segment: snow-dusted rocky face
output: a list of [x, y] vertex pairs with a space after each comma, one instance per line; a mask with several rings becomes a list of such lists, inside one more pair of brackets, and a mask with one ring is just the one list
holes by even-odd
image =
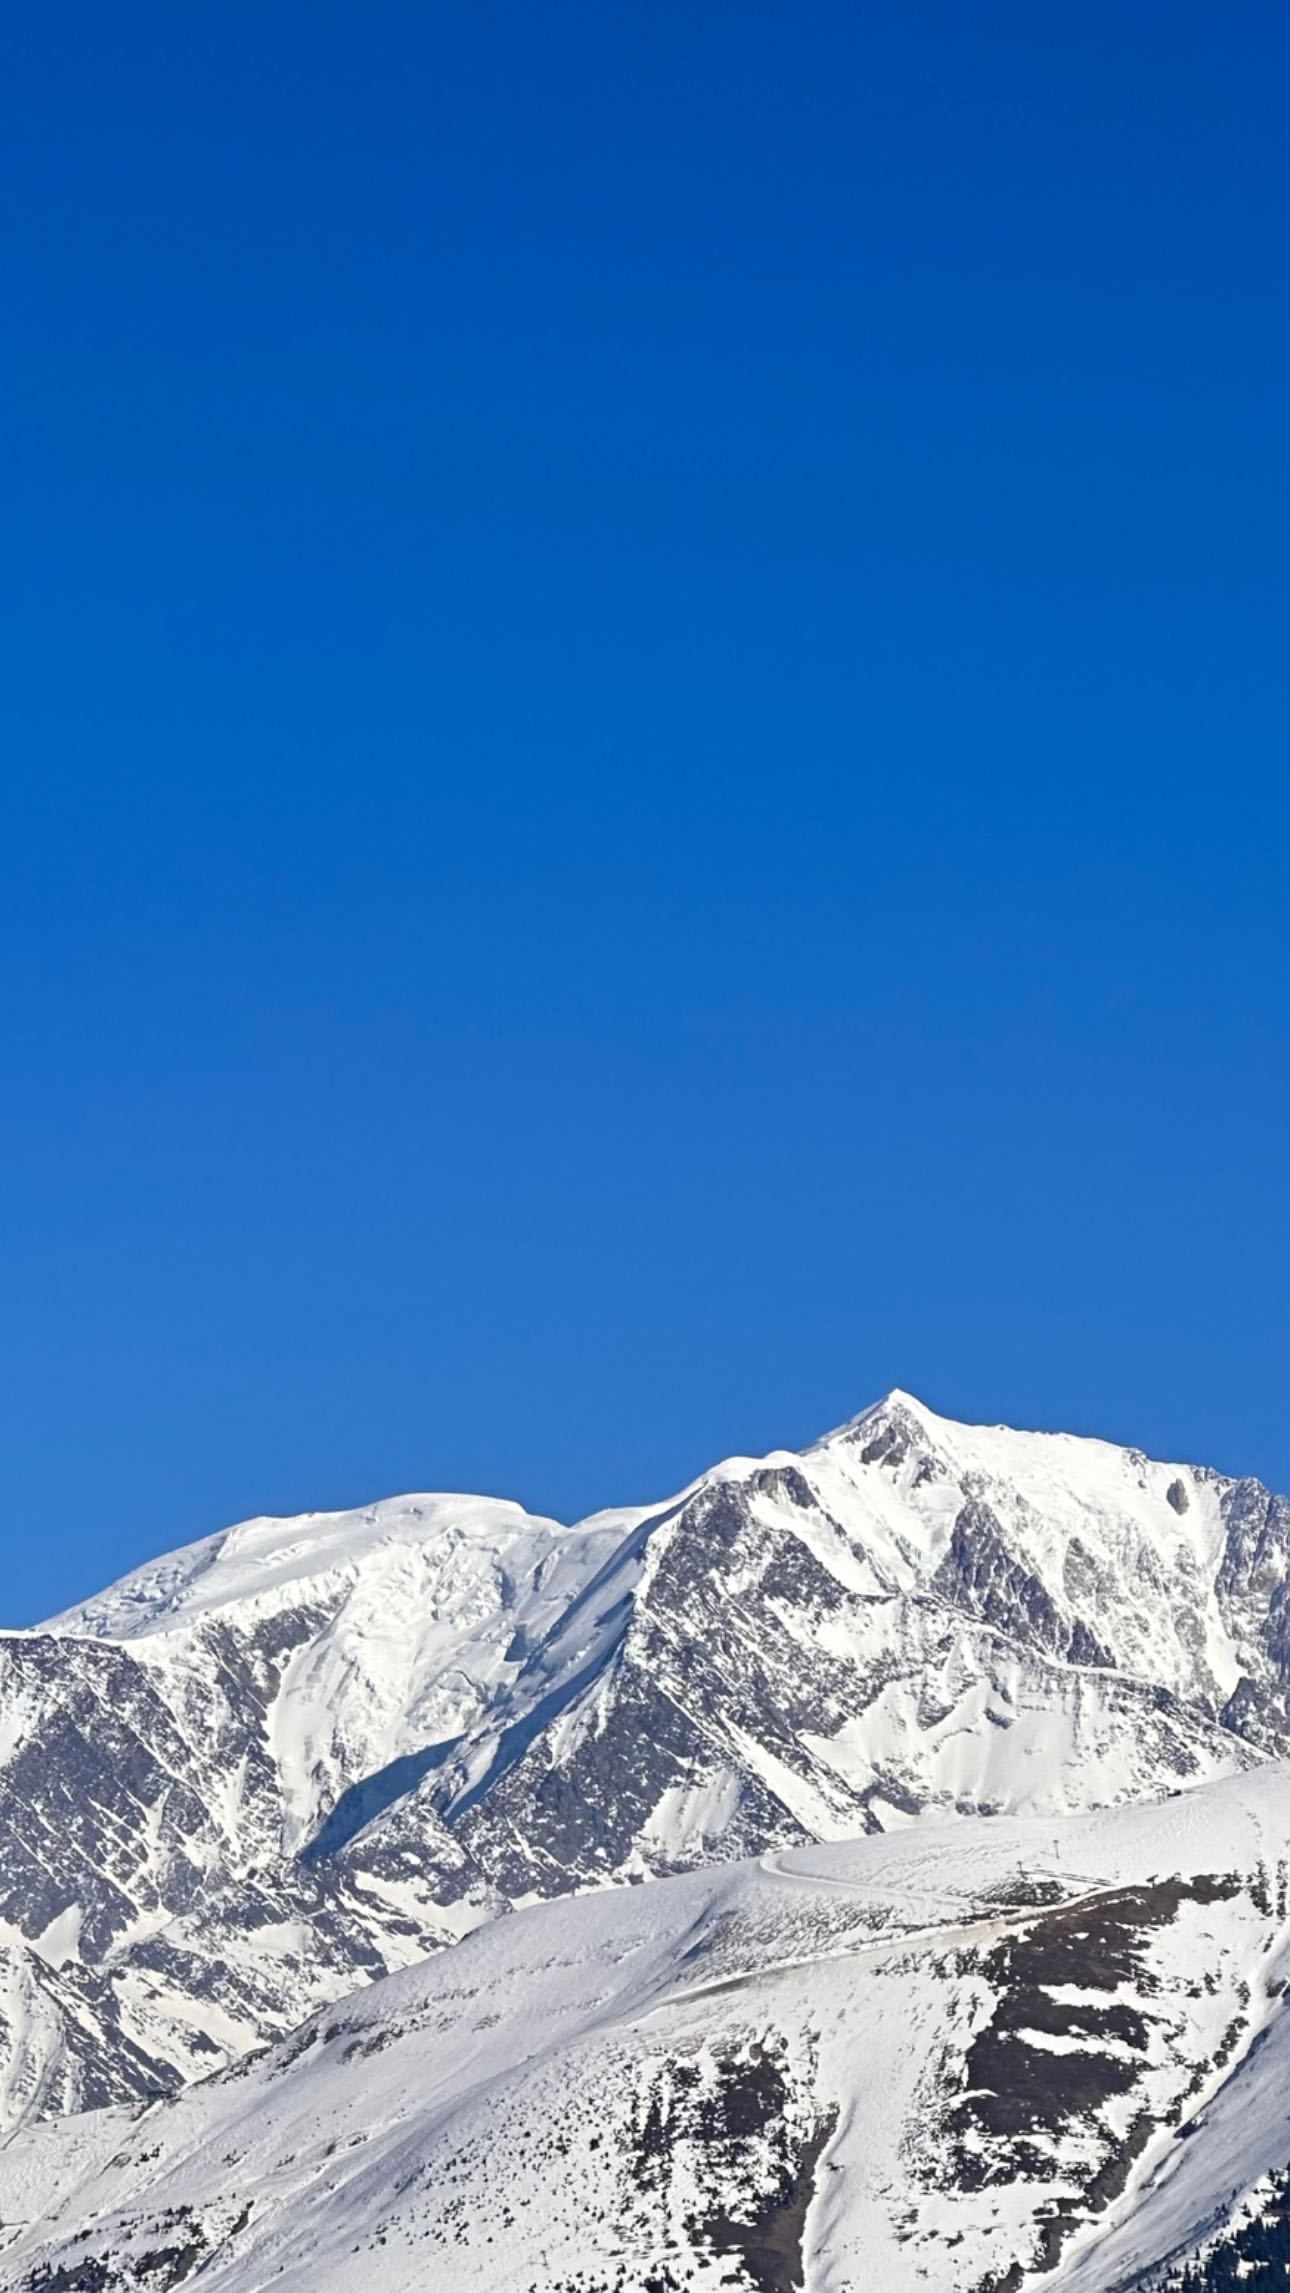
[[194, 2277], [221, 2293], [551, 2292], [593, 2288], [834, 2293], [995, 2293], [1052, 2283], [1074, 2293], [1113, 2293], [1155, 2260], [1205, 2236], [1236, 2191], [1286, 2162], [1289, 2050], [1280, 1994], [1290, 1970], [1286, 1848], [1290, 1833], [1290, 1777], [1280, 1764], [1157, 1805], [1056, 1821], [1003, 1819], [798, 1851], [526, 1912], [473, 1933], [458, 1948], [324, 2010], [271, 2054], [143, 2113], [122, 2108], [34, 2127], [0, 2152], [4, 2284], [14, 2293], [129, 2293]]
[[1150, 1798], [1233, 1772], [1290, 1745], [1285, 1579], [1290, 1507], [1260, 1488], [1092, 1441], [955, 1426], [897, 1394], [802, 1454], [726, 1461], [671, 1502], [604, 1514], [571, 1528], [480, 1497], [412, 1496], [346, 1514], [251, 1522], [155, 1563], [44, 1628], [0, 1639], [0, 2115], [6, 2120], [164, 2091], [284, 2033], [314, 2008], [532, 1899], [958, 1815], [1055, 1815]]

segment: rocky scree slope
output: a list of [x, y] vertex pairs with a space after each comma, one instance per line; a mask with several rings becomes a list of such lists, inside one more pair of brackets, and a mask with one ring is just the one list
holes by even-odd
[[40, 1629], [0, 1636], [0, 2123], [166, 2092], [288, 2031], [315, 2008], [535, 1898], [958, 1814], [1056, 1814], [1159, 1796], [1290, 1749], [1289, 1505], [1259, 1486], [1094, 1441], [955, 1425], [895, 1393], [804, 1453], [726, 1461], [668, 1503], [601, 1514], [570, 1529], [502, 1502], [455, 1496], [404, 1497], [349, 1514], [252, 1521], [167, 1557]]

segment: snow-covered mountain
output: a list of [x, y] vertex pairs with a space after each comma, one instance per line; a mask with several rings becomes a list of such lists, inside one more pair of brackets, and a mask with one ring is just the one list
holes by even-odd
[[161, 2093], [283, 2035], [315, 2009], [536, 1897], [687, 1870], [951, 1815], [1057, 1815], [1157, 1797], [1290, 1751], [1289, 1505], [1258, 1486], [1085, 1439], [956, 1426], [895, 1393], [804, 1453], [725, 1461], [669, 1502], [603, 1514], [570, 1528], [479, 1497], [407, 1496], [354, 1513], [249, 1522], [155, 1563], [42, 1628], [0, 1637], [0, 2110], [5, 2122]]
[[1290, 1768], [1281, 1762], [1150, 1805], [1084, 1816], [963, 1823], [792, 1851], [526, 1911], [472, 1933], [456, 1948], [325, 2009], [267, 2056], [189, 2087], [177, 2100], [32, 2125], [0, 2152], [0, 2233], [7, 2293], [147, 2293], [196, 2281], [213, 2293], [404, 2293], [443, 2286], [465, 2293], [854, 2293], [880, 2286], [892, 2293], [1126, 2293], [1249, 2219], [1289, 2160]]

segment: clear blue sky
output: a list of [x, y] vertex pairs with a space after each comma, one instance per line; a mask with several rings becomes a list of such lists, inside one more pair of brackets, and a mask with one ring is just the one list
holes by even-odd
[[611, 6], [50, 3], [13, 21], [0, 100], [7, 245], [1, 883], [5, 1616], [29, 1621], [154, 1551], [253, 1511], [336, 1505], [411, 1486], [489, 1487], [563, 1514], [664, 1491], [725, 1451], [801, 1442], [896, 1382], [949, 1412], [1091, 1430], [1289, 1483], [1286, 643], [1290, 548], [1287, 17], [1273, 5]]

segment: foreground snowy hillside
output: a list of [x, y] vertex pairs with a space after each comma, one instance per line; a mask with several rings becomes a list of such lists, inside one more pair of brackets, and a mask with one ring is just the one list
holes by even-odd
[[726, 1461], [669, 1502], [604, 1514], [570, 1529], [502, 1502], [452, 1495], [398, 1498], [352, 1514], [252, 1521], [168, 1557], [38, 1630], [0, 1636], [0, 2121], [163, 2093], [289, 2031], [311, 2010], [535, 1898], [956, 1815], [1058, 1814], [1159, 1796], [1289, 1751], [1290, 1623], [1286, 1603], [1290, 1506], [1260, 1487], [1090, 1440], [956, 1426], [896, 1393], [805, 1453]]
[[196, 2281], [213, 2293], [403, 2293], [447, 2286], [469, 2293], [661, 2293], [722, 2286], [730, 2293], [1003, 2293], [1111, 2293], [1208, 2239], [1263, 2177], [1288, 2165], [1290, 1771], [1281, 1763], [1150, 1806], [1057, 1820], [999, 1819], [801, 1850], [522, 1912], [320, 2014], [268, 2056], [193, 2086], [178, 2100], [31, 2126], [0, 2152], [3, 2281], [11, 2293], [143, 2293]]

